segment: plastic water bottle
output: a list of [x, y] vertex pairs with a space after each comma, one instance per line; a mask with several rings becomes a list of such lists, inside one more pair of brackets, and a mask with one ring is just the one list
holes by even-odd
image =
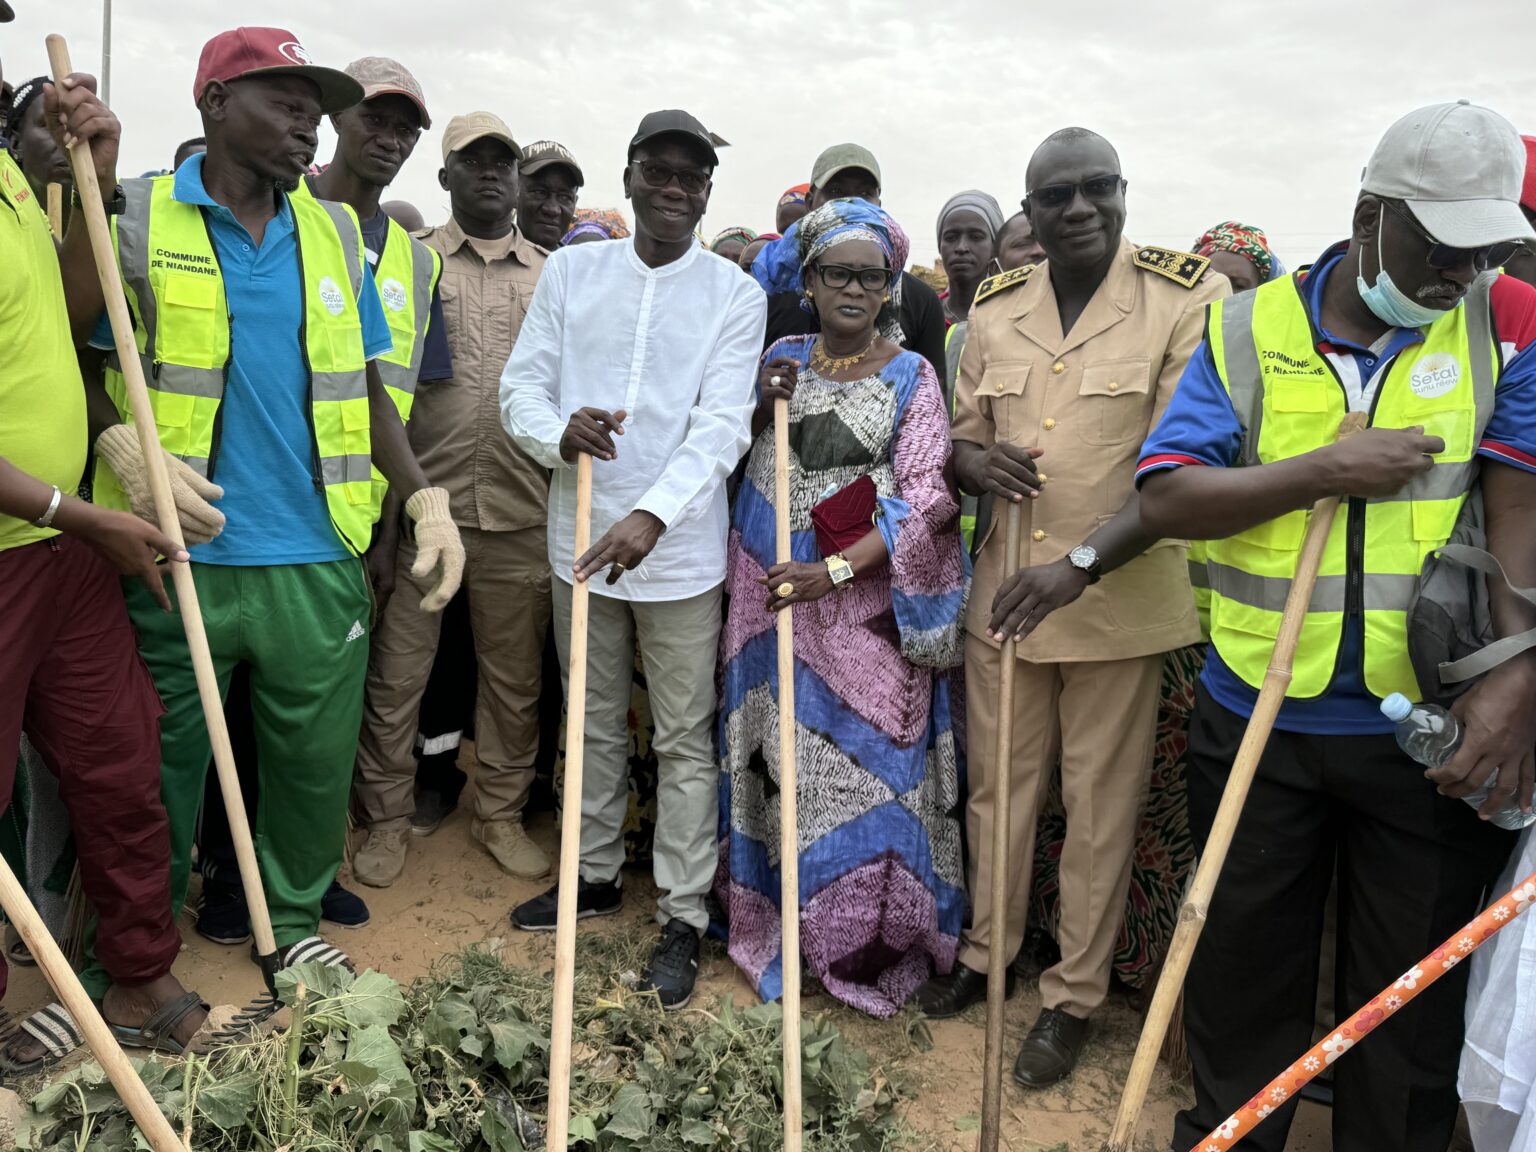
[[[1452, 759], [1461, 743], [1462, 733], [1457, 718], [1442, 707], [1427, 703], [1413, 704], [1403, 694], [1393, 693], [1382, 701], [1381, 712], [1396, 724], [1395, 737], [1400, 748], [1413, 759], [1431, 769], [1437, 769]], [[1490, 822], [1503, 829], [1520, 830], [1536, 822], [1536, 813], [1526, 814], [1514, 801], [1490, 816]], [[1465, 797], [1465, 801], [1474, 808], [1481, 808], [1497, 779], [1496, 771], [1478, 791]]]

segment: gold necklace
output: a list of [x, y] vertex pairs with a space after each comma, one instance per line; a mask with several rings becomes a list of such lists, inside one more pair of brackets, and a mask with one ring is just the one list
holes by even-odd
[[856, 354], [844, 357], [832, 357], [825, 351], [824, 338], [818, 338], [812, 350], [812, 365], [819, 370], [834, 372], [841, 372], [856, 365], [868, 356], [878, 338], [877, 332], [863, 350]]

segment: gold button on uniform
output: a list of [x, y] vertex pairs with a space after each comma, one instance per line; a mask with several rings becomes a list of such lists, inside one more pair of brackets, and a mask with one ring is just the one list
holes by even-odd
[[995, 387], [996, 391], [1000, 393], [1003, 391], [1004, 387], [1003, 383], [1000, 378], [996, 383]]
[[1032, 539], [1036, 542], [1043, 542], [1047, 537], [1047, 533], [1043, 530], [1037, 529], [1032, 532]]
[[1038, 480], [1042, 486], [1048, 481], [1048, 477], [1045, 473], [1041, 472], [1037, 474]]
[[1055, 374], [1060, 374], [1064, 372], [1066, 367], [1063, 362], [1057, 361], [1052, 367], [1051, 371]]
[[1108, 391], [1112, 393], [1118, 391], [1118, 386], [1117, 382], [1110, 381], [1108, 385]]
[[1056, 421], [1052, 418], [1046, 418], [1043, 422], [1043, 427], [1047, 430], [1053, 429], [1056, 425]]

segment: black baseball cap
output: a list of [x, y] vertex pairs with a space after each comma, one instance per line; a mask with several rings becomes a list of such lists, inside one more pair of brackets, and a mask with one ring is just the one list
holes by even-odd
[[647, 114], [642, 120], [636, 133], [629, 145], [628, 157], [632, 160], [636, 150], [644, 143], [662, 135], [683, 135], [691, 138], [702, 144], [708, 154], [711, 165], [718, 166], [719, 161], [716, 146], [726, 143], [706, 129], [699, 120], [683, 110], [664, 110]]
[[14, 11], [9, 3], [5, 0], [0, 0], [0, 22], [11, 22], [15, 19]]

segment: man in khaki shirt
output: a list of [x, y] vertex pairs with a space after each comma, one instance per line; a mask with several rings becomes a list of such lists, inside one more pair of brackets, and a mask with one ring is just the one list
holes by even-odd
[[[454, 370], [453, 379], [419, 385], [407, 430], [424, 471], [446, 489], [466, 547], [465, 587], [479, 673], [475, 723], [478, 769], [472, 834], [514, 876], [534, 879], [549, 871], [549, 858], [526, 834], [522, 824], [537, 748], [541, 661], [551, 609], [545, 538], [548, 473], [513, 444], [500, 426], [499, 379], [516, 339], [547, 254], [513, 227], [517, 164], [523, 156], [505, 123], [488, 112], [456, 117], [446, 129], [440, 181], [451, 197], [450, 221], [417, 236], [442, 256], [441, 297]], [[399, 544], [396, 581], [406, 587], [389, 599], [376, 626], [370, 660], [364, 721], [357, 758], [356, 798], [368, 836], [352, 863], [359, 881], [383, 888], [403, 871], [413, 809], [415, 723], [439, 641], [441, 617], [421, 612], [410, 571], [416, 553], [411, 541]]]
[[[961, 361], [953, 432], [956, 473], [963, 491], [997, 499], [978, 557], [969, 604], [966, 664], [972, 919], [955, 969], [920, 988], [916, 1001], [931, 1017], [951, 1016], [985, 996], [992, 884], [1008, 884], [1007, 956], [1022, 945], [1039, 800], [1059, 754], [1069, 826], [1061, 864], [1060, 962], [1041, 976], [1042, 1013], [1020, 1051], [1014, 1077], [1026, 1087], [1041, 1087], [1067, 1076], [1077, 1060], [1089, 1016], [1104, 999], [1151, 765], [1163, 653], [1200, 639], [1183, 546], [1173, 540], [1156, 543], [1141, 530], [1133, 483], [1138, 454], [1202, 335], [1205, 303], [1228, 293], [1228, 283], [1199, 256], [1136, 246], [1124, 239], [1125, 185], [1114, 148], [1094, 133], [1068, 128], [1045, 140], [1028, 166], [1026, 209], [1049, 259], [1042, 265], [996, 276], [979, 288]], [[1012, 757], [1005, 771], [1012, 791], [1008, 877], [990, 875], [991, 814], [999, 773], [995, 758], [1000, 640], [1018, 635]], [[1012, 564], [1003, 554], [1008, 501], [1022, 503], [1021, 553]]]

